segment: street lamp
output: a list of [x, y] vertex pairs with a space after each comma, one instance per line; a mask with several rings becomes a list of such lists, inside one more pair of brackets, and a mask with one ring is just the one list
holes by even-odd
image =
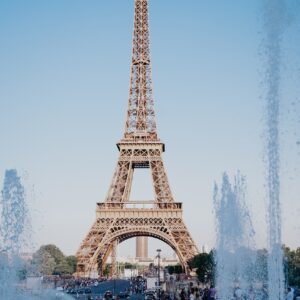
[[156, 250], [158, 254], [157, 253], [158, 263], [158, 285], [157, 283], [158, 287], [158, 300], [160, 300], [160, 255], [161, 249], [158, 249]]

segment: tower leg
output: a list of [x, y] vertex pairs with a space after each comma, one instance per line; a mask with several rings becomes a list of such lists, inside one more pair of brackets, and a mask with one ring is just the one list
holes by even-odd
[[118, 277], [117, 262], [117, 249], [118, 241], [116, 238], [115, 242], [114, 240], [112, 245], [111, 260], [111, 269], [110, 273], [111, 277], [117, 278]]
[[103, 275], [103, 269], [102, 271], [103, 267], [103, 263], [102, 256], [99, 256], [97, 260], [97, 268], [98, 274], [101, 278]]

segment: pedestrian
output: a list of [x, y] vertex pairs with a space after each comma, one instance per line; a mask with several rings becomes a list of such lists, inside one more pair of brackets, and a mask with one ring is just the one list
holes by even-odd
[[209, 298], [209, 290], [207, 286], [206, 286], [203, 291], [203, 294], [202, 299], [204, 300], [208, 300]]
[[195, 293], [194, 295], [195, 291], [194, 288], [191, 288], [189, 299], [191, 300], [195, 300]]
[[288, 292], [286, 298], [286, 300], [293, 300], [294, 298], [294, 290], [290, 287], [289, 286], [287, 290]]
[[186, 298], [184, 289], [182, 289], [180, 293], [180, 300], [187, 300], [184, 298]]
[[201, 300], [200, 293], [198, 290], [195, 295], [195, 300]]
[[216, 290], [214, 286], [212, 285], [211, 284], [209, 291], [209, 295], [208, 299], [211, 300], [215, 300], [216, 298]]

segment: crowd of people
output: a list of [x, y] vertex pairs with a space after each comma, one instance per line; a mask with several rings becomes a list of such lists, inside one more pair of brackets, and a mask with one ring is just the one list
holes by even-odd
[[65, 282], [63, 286], [64, 289], [66, 290], [71, 288], [75, 288], [76, 289], [85, 287], [98, 286], [99, 283], [108, 280], [105, 278], [99, 278], [95, 279], [89, 278], [72, 278], [72, 279]]
[[180, 290], [176, 290], [176, 292], [174, 293], [170, 293], [170, 298], [173, 300], [212, 300], [216, 299], [216, 291], [215, 287], [212, 285], [209, 287], [203, 287], [205, 288], [197, 287], [183, 288]]
[[[178, 277], [174, 277], [169, 279], [169, 283], [171, 282], [172, 284], [167, 285], [167, 293], [163, 294], [164, 298], [161, 300], [210, 300], [219, 299], [218, 290], [214, 285], [202, 284], [196, 280], [193, 282], [189, 279], [181, 281]], [[247, 289], [243, 289], [238, 286], [231, 289], [231, 294], [227, 299], [236, 300], [269, 300], [268, 289], [267, 284], [263, 284], [255, 287], [251, 287]], [[285, 300], [300, 300], [300, 289], [294, 288], [289, 287], [285, 292]]]
[[[194, 284], [190, 282], [183, 287], [180, 287], [181, 280], [175, 280], [175, 289], [167, 288], [165, 292], [162, 288], [160, 291], [159, 300], [213, 300], [218, 299], [217, 289], [212, 285], [208, 286], [199, 284], [200, 283]], [[51, 284], [55, 287], [60, 285], [64, 290], [73, 289], [77, 289], [94, 286], [98, 286], [102, 282], [108, 280], [107, 278], [99, 278], [95, 279], [89, 278], [61, 277], [52, 276], [43, 278], [44, 284]], [[250, 288], [249, 290], [245, 291], [238, 287], [234, 288], [232, 291], [232, 300], [268, 300], [268, 294], [267, 287], [264, 286], [259, 289]], [[143, 294], [147, 289], [146, 279], [141, 276], [131, 278], [130, 283], [130, 287], [126, 289], [129, 294]], [[300, 290], [289, 287], [286, 292], [285, 300], [300, 300]]]
[[130, 281], [130, 292], [132, 293], [139, 294], [143, 293], [146, 289], [146, 280], [142, 276], [138, 276], [136, 277], [132, 277]]
[[[170, 293], [167, 297], [165, 294], [163, 300], [213, 300], [218, 299], [217, 289], [212, 285], [209, 288], [208, 286], [202, 287], [198, 287], [184, 288], [179, 291], [176, 291], [174, 294]], [[247, 291], [243, 291], [240, 287], [237, 287], [232, 290], [232, 295], [231, 300], [269, 300], [267, 289], [264, 287], [260, 289], [254, 290], [256, 289], [251, 288]], [[289, 287], [286, 292], [285, 300], [300, 300], [300, 291]]]
[[44, 276], [42, 282], [44, 288], [54, 288], [61, 287], [65, 290], [67, 290], [71, 288], [76, 289], [82, 288], [85, 287], [96, 286], [101, 282], [105, 281], [108, 279], [106, 277], [96, 278], [98, 279], [92, 278], [81, 278], [70, 276], [59, 276], [53, 275], [51, 276]]

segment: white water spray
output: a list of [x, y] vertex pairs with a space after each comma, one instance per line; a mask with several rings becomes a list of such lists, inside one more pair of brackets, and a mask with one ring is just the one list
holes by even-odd
[[225, 172], [223, 175], [221, 190], [215, 183], [214, 196], [214, 203], [216, 218], [217, 246], [216, 251], [216, 260], [217, 266], [216, 283], [218, 291], [218, 299], [223, 300], [233, 299], [234, 290], [238, 287], [246, 294], [250, 291], [254, 280], [254, 273], [252, 267], [255, 261], [254, 242], [254, 232], [249, 212], [245, 203], [245, 193], [246, 187], [245, 178], [238, 173], [232, 186], [229, 180], [228, 176]]
[[264, 86], [266, 90], [266, 143], [265, 147], [266, 161], [267, 190], [268, 200], [268, 246], [269, 250], [268, 261], [268, 283], [269, 299], [276, 300], [280, 300], [284, 299], [284, 285], [283, 260], [281, 234], [280, 180], [279, 173], [280, 160], [279, 147], [279, 121], [280, 99], [280, 85], [281, 49], [281, 45], [285, 19], [285, 0], [265, 0], [265, 5], [264, 24], [266, 36], [265, 43], [266, 69], [265, 74]]
[[7, 253], [14, 254], [18, 255], [20, 251], [22, 244], [22, 238], [24, 234], [26, 221], [27, 211], [25, 200], [25, 196], [24, 189], [18, 176], [16, 170], [7, 170], [5, 173], [4, 183], [2, 193], [2, 198], [1, 205], [2, 203], [1, 230], [1, 234], [3, 241], [1, 246], [1, 250]]
[[13, 297], [20, 297], [15, 285], [18, 281], [18, 271], [22, 268], [20, 254], [24, 240], [24, 236], [27, 212], [24, 189], [18, 176], [16, 170], [7, 170], [5, 173], [4, 183], [2, 193], [2, 199], [1, 203], [2, 209], [0, 231], [1, 240], [0, 253], [0, 266], [1, 264], [0, 277], [1, 281], [0, 286], [0, 299], [13, 299]]
[[[5, 175], [1, 200], [1, 207], [0, 238], [0, 300], [36, 300], [40, 299], [47, 300], [57, 299], [55, 291], [51, 290], [35, 291], [34, 296], [29, 294], [33, 291], [23, 289], [24, 287], [19, 277], [20, 271], [23, 267], [21, 258], [21, 253], [29, 242], [28, 229], [31, 230], [30, 225], [28, 228], [28, 213], [24, 188], [18, 175], [16, 170], [6, 170]], [[64, 296], [64, 299], [71, 299], [67, 296]]]

